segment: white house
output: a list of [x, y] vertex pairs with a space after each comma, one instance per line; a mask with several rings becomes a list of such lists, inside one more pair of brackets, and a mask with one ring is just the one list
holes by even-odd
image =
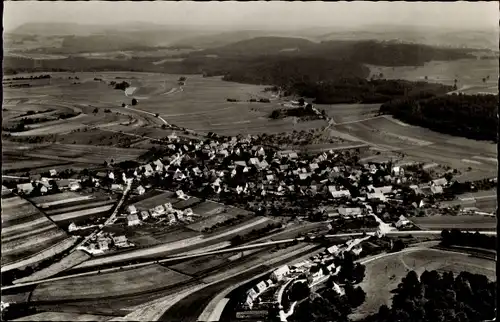
[[145, 190], [143, 186], [142, 185], [138, 186], [135, 190], [136, 194], [141, 195], [143, 195], [145, 192]]
[[336, 255], [340, 252], [340, 248], [336, 245], [334, 245], [330, 247], [326, 250], [329, 254]]
[[289, 273], [290, 269], [289, 269], [288, 265], [284, 265], [275, 270], [271, 275], [271, 279], [276, 282], [277, 282], [283, 279], [284, 276]]
[[112, 184], [111, 186], [111, 190], [116, 191], [123, 191], [124, 189], [123, 190], [123, 185], [119, 184]]
[[113, 241], [114, 245], [121, 248], [124, 247], [128, 247], [128, 242], [126, 236], [122, 235], [120, 236], [116, 236], [112, 237]]
[[318, 165], [317, 163], [312, 163], [309, 165], [309, 169], [313, 172], [320, 167]]
[[249, 161], [250, 164], [256, 166], [260, 163], [258, 158], [250, 158]]
[[127, 209], [127, 212], [130, 214], [136, 214], [137, 212], [137, 210], [135, 206], [133, 205], [129, 205]]
[[168, 202], [163, 205], [165, 209], [165, 211], [170, 212], [173, 210], [172, 204], [169, 202]]
[[18, 192], [21, 192], [25, 194], [28, 194], [32, 192], [34, 188], [32, 184], [33, 183], [25, 183], [23, 184], [18, 184], [17, 187]]
[[57, 171], [55, 169], [51, 169], [50, 171], [49, 169], [50, 176], [52, 176], [52, 177], [57, 175]]
[[153, 162], [153, 163], [155, 167], [155, 171], [158, 172], [162, 172], [164, 168], [164, 166], [162, 162], [159, 159]]
[[158, 217], [164, 214], [165, 212], [165, 210], [163, 206], [161, 205], [154, 207], [150, 212], [153, 218], [154, 217]]
[[260, 282], [256, 285], [256, 287], [259, 292], [260, 293], [264, 292], [267, 288], [266, 282], [262, 281]]
[[133, 226], [141, 224], [137, 214], [131, 214], [127, 216], [128, 226]]
[[109, 172], [108, 177], [109, 179], [114, 180], [115, 178], [115, 176], [113, 172]]
[[186, 200], [190, 197], [186, 195], [185, 195], [183, 191], [182, 190], [178, 190], [177, 189], [176, 194], [179, 199]]
[[76, 191], [81, 189], [81, 186], [79, 182], [73, 181], [69, 183], [69, 189], [72, 191]]
[[167, 216], [168, 219], [170, 223], [173, 223], [177, 221], [177, 219], [173, 213], [169, 213]]
[[334, 187], [336, 186], [328, 186], [328, 189], [333, 198], [339, 198], [346, 197], [350, 197], [351, 195], [349, 191], [350, 190], [338, 190]]
[[399, 218], [398, 222], [395, 224], [397, 228], [400, 228], [411, 224], [411, 220], [410, 222], [405, 216], [401, 215]]
[[446, 178], [440, 178], [438, 179], [432, 180], [431, 185], [434, 186], [446, 186], [448, 182]]
[[345, 217], [349, 217], [351, 216], [353, 217], [358, 216], [362, 214], [362, 209], [359, 207], [349, 207], [351, 208], [345, 207], [339, 207], [338, 210], [339, 214], [340, 214]]

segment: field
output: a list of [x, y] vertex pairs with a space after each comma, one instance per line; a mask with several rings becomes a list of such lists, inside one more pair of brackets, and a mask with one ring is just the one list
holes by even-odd
[[42, 312], [36, 314], [13, 320], [14, 321], [100, 321], [107, 321], [113, 318], [112, 316], [99, 315], [87, 314], [83, 314], [64, 312]]
[[62, 280], [41, 284], [34, 291], [32, 295], [32, 301], [50, 301], [80, 299], [90, 299], [114, 297], [152, 291], [156, 289], [166, 288], [173, 285], [187, 281], [190, 277], [176, 272], [159, 265], [152, 265], [144, 267], [95, 275]]
[[452, 271], [456, 274], [460, 271], [465, 270], [472, 273], [483, 274], [496, 281], [495, 266], [495, 262], [490, 260], [482, 259], [463, 254], [430, 249], [418, 249], [405, 252], [392, 254], [366, 263], [366, 274], [364, 280], [360, 285], [368, 295], [366, 301], [356, 310], [352, 316], [353, 319], [358, 319], [370, 314], [376, 313], [381, 305], [385, 304], [390, 306], [392, 295], [390, 291], [396, 288], [402, 277], [406, 275], [409, 270], [415, 270], [419, 275], [425, 270]]
[[[482, 177], [496, 176], [497, 163], [493, 162], [496, 157], [496, 144], [460, 138], [435, 132], [416, 126], [411, 126], [395, 120], [390, 117], [382, 116], [366, 119], [361, 121], [344, 124], [340, 123], [334, 126], [334, 130], [349, 135], [352, 139], [356, 138], [361, 142], [370, 144], [382, 152], [380, 158], [386, 158], [395, 157], [394, 152], [406, 154], [402, 161], [434, 162], [450, 166], [464, 171], [472, 170], [481, 173]], [[474, 159], [475, 163], [467, 162]]]
[[65, 232], [61, 230], [46, 217], [40, 211], [27, 201], [19, 197], [11, 197], [13, 198], [2, 199], [2, 271], [28, 265], [50, 257], [53, 252], [59, 252], [72, 245]]
[[195, 231], [201, 232], [206, 228], [210, 228], [214, 226], [215, 224], [226, 221], [227, 220], [235, 217], [235, 215], [234, 214], [226, 213], [221, 213], [219, 214], [215, 214], [209, 217], [189, 225], [187, 227]]
[[63, 259], [55, 263], [48, 267], [36, 272], [29, 276], [24, 278], [19, 279], [14, 281], [14, 283], [23, 283], [43, 279], [48, 278], [59, 273], [64, 271], [89, 259], [91, 256], [85, 252], [80, 250], [76, 250], [63, 258]]
[[208, 200], [205, 201], [192, 207], [193, 213], [204, 217], [208, 217], [219, 213], [224, 210], [225, 206], [221, 204]]
[[178, 201], [179, 201], [179, 199], [175, 197], [175, 193], [173, 192], [167, 191], [146, 199], [144, 199], [133, 204], [136, 207], [137, 211], [149, 210], [150, 209], [155, 207], [159, 205], [162, 205], [168, 202], [172, 203], [172, 204]]
[[[371, 75], [378, 75], [382, 73], [384, 78], [389, 79], [404, 79], [414, 81], [424, 81], [426, 75], [429, 82], [442, 83], [448, 85], [453, 85], [456, 78], [458, 80], [457, 85], [460, 91], [467, 94], [471, 94], [484, 92], [493, 93], [498, 93], [498, 71], [499, 65], [498, 60], [494, 59], [476, 60], [465, 59], [453, 61], [434, 61], [426, 63], [424, 66], [416, 67], [387, 67], [371, 66]], [[481, 80], [489, 75], [490, 79], [485, 82]]]
[[150, 224], [146, 223], [139, 226], [130, 227], [121, 225], [117, 225], [104, 228], [105, 231], [112, 232], [119, 235], [124, 235], [135, 245], [139, 247], [149, 246], [180, 241], [185, 239], [189, 239], [196, 236], [199, 236], [199, 234], [189, 229], [181, 227], [172, 227], [164, 226], [161, 224]]
[[478, 230], [496, 230], [497, 221], [496, 217], [476, 215], [461, 215], [459, 216], [442, 216], [420, 217], [410, 217], [409, 219], [422, 229], [431, 230], [451, 229], [454, 228], [464, 230], [469, 230], [473, 231]]

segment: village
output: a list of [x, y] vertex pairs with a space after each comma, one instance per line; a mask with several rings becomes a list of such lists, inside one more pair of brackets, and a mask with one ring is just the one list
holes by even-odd
[[[63, 191], [100, 191], [111, 195], [122, 196], [128, 206], [109, 221], [107, 225], [119, 223], [131, 228], [145, 223], [170, 227], [187, 225], [204, 218], [190, 208], [204, 200], [249, 210], [257, 215], [284, 220], [324, 222], [329, 232], [364, 232], [379, 229], [385, 232], [393, 230], [418, 229], [407, 217], [428, 216], [438, 212], [455, 210], [436, 207], [436, 200], [451, 199], [445, 190], [450, 187], [453, 169], [442, 169], [431, 176], [424, 165], [408, 162], [360, 163], [357, 150], [343, 151], [330, 150], [314, 155], [281, 150], [260, 144], [260, 137], [223, 137], [213, 134], [206, 141], [184, 138], [173, 133], [162, 141], [162, 148], [153, 148], [146, 155], [147, 163], [125, 162], [118, 164], [106, 161], [101, 169], [70, 173], [51, 170], [45, 174], [32, 175], [28, 183], [18, 184], [16, 188], [19, 193], [29, 196], [46, 195]], [[89, 238], [80, 248], [94, 255], [135, 246], [124, 234], [118, 235], [113, 232], [101, 231]], [[70, 233], [85, 231], [95, 227], [104, 228], [105, 217], [93, 216], [77, 224], [72, 221], [67, 228]], [[137, 207], [138, 201], [152, 191], [162, 191], [164, 198], [159, 197], [151, 198], [148, 207]], [[128, 186], [133, 197], [128, 198]]]

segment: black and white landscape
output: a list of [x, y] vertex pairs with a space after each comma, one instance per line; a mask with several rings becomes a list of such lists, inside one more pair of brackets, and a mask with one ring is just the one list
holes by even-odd
[[1, 304], [2, 321], [367, 321], [490, 321], [496, 317], [496, 249], [499, 34], [499, 9], [495, 2], [416, 3], [394, 2], [45, 2], [5, 2], [2, 117]]

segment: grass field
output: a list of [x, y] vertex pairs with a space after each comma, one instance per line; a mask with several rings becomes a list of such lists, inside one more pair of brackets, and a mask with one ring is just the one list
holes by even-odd
[[147, 210], [148, 210], [155, 207], [159, 205], [162, 205], [168, 202], [173, 203], [180, 201], [177, 197], [176, 199], [175, 193], [167, 191], [162, 193], [158, 195], [156, 195], [150, 198], [144, 199], [138, 202], [134, 203], [134, 205], [138, 211]]
[[106, 205], [98, 207], [91, 208], [75, 211], [60, 214], [51, 216], [51, 219], [55, 221], [56, 222], [70, 220], [76, 220], [84, 218], [86, 218], [112, 210], [114, 206], [113, 204], [109, 205]]
[[34, 291], [32, 295], [32, 301], [51, 301], [77, 299], [89, 299], [113, 297], [146, 292], [167, 287], [190, 280], [189, 276], [178, 273], [159, 265], [153, 265], [139, 268], [89, 276], [80, 277], [41, 284]]
[[490, 260], [482, 259], [463, 254], [430, 249], [409, 251], [405, 253], [397, 253], [366, 263], [366, 274], [363, 282], [359, 284], [368, 295], [366, 301], [356, 310], [352, 316], [353, 319], [359, 319], [370, 314], [376, 313], [381, 305], [385, 304], [390, 306], [392, 295], [390, 291], [396, 288], [402, 277], [406, 275], [409, 270], [415, 270], [419, 275], [425, 270], [452, 271], [456, 273], [463, 270], [473, 273], [484, 274], [492, 279], [496, 279], [495, 268], [495, 262]]
[[211, 216], [194, 223], [187, 226], [190, 229], [196, 231], [201, 232], [206, 228], [210, 228], [214, 226], [215, 224], [226, 221], [227, 220], [235, 217], [235, 215], [230, 213], [221, 213], [219, 214], [215, 214]]
[[415, 223], [415, 224], [423, 229], [431, 230], [450, 229], [454, 228], [464, 230], [496, 230], [497, 221], [496, 217], [476, 215], [462, 215], [458, 216], [442, 216], [420, 217], [410, 217], [409, 219]]
[[63, 259], [55, 263], [48, 267], [34, 273], [28, 276], [14, 281], [14, 284], [18, 283], [22, 283], [34, 281], [51, 277], [52, 276], [64, 271], [89, 259], [92, 256], [80, 250], [76, 250], [63, 258]]
[[208, 217], [219, 213], [224, 210], [225, 206], [221, 204], [208, 200], [192, 207], [193, 213], [206, 217]]

